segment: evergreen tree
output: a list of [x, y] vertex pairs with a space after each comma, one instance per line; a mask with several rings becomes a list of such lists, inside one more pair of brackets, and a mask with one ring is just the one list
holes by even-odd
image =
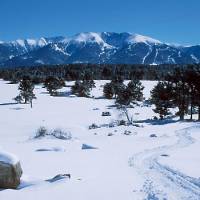
[[195, 84], [196, 80], [200, 81], [198, 79], [198, 72], [194, 70], [196, 69], [190, 69], [192, 70], [188, 70], [185, 72], [186, 80], [186, 81], [188, 85], [189, 90], [189, 94], [187, 95], [189, 95], [188, 99], [189, 97], [190, 111], [190, 118], [192, 121], [193, 117], [193, 113], [195, 106], [198, 101], [198, 88], [199, 82], [198, 85]]
[[123, 83], [124, 80], [123, 80], [122, 76], [116, 76], [112, 79], [111, 84], [113, 88], [114, 94], [115, 99], [120, 92], [121, 91], [125, 88], [125, 85]]
[[116, 99], [116, 105], [117, 103], [120, 107], [123, 106], [129, 106], [132, 101], [131, 91], [126, 87], [122, 88], [121, 87], [120, 93], [119, 91]]
[[144, 87], [143, 87], [141, 82], [139, 80], [135, 79], [135, 80], [130, 81], [127, 86], [123, 85], [120, 88], [118, 92], [117, 97], [116, 103], [123, 105], [129, 105], [131, 103], [136, 103], [136, 101], [142, 101], [143, 97], [143, 91]]
[[130, 104], [133, 103], [134, 103], [135, 105], [136, 101], [141, 101], [143, 96], [143, 92], [142, 92], [144, 88], [139, 80], [133, 80], [129, 82], [127, 86], [123, 85], [124, 86], [121, 86], [117, 94], [116, 102], [115, 102], [123, 111], [127, 118], [129, 124], [133, 124], [133, 122], [132, 118], [130, 118], [129, 114], [127, 109]]
[[71, 87], [71, 91], [73, 95], [74, 94], [80, 97], [89, 97], [90, 93], [90, 87], [83, 81], [75, 81], [75, 84]]
[[111, 69], [107, 67], [104, 67], [102, 71], [102, 75], [101, 73], [103, 79], [110, 79], [110, 78], [112, 74], [112, 73]]
[[15, 99], [16, 101], [20, 102], [24, 100], [24, 102], [25, 104], [29, 102], [31, 103], [31, 108], [32, 106], [32, 100], [35, 99], [36, 99], [36, 97], [33, 91], [34, 91], [34, 85], [29, 77], [25, 77], [20, 81], [18, 89], [20, 93]]
[[179, 111], [178, 110], [177, 114], [180, 118], [180, 120], [184, 120], [184, 115], [188, 112], [189, 100], [189, 87], [186, 80], [186, 77], [183, 71], [178, 70], [174, 73], [173, 78], [173, 97], [174, 105], [178, 107]]
[[194, 92], [192, 96], [191, 96], [194, 106], [196, 106], [198, 110], [198, 119], [200, 122], [200, 70], [196, 71], [194, 76], [192, 78], [194, 86]]
[[143, 98], [143, 91], [144, 87], [142, 85], [141, 81], [137, 79], [133, 79], [135, 80], [132, 80], [128, 83], [127, 88], [127, 89], [130, 93], [132, 100], [133, 101], [141, 101]]
[[103, 91], [105, 98], [110, 99], [112, 99], [114, 94], [114, 89], [112, 84], [110, 83], [106, 83], [104, 86]]
[[169, 112], [169, 108], [171, 108], [173, 106], [172, 101], [172, 85], [170, 83], [166, 82], [159, 82], [153, 89], [151, 92], [151, 102], [156, 105], [155, 106], [154, 112], [159, 114], [160, 118], [161, 119], [162, 119], [166, 116], [170, 114]]
[[57, 90], [60, 89], [65, 86], [65, 84], [64, 80], [57, 77], [49, 76], [51, 77], [46, 78], [45, 83], [44, 81], [44, 85], [51, 96], [55, 96], [59, 94], [58, 93]]

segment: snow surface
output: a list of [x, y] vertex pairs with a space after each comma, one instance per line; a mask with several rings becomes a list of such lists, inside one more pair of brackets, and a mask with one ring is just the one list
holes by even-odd
[[[33, 108], [24, 104], [17, 104], [12, 100], [18, 93], [17, 89], [18, 85], [8, 84], [0, 79], [0, 86], [1, 90], [0, 97], [0, 149], [15, 153], [20, 159], [23, 171], [22, 182], [17, 190], [0, 190], [0, 200], [11, 200], [16, 199], [25, 200], [46, 199], [51, 200], [67, 198], [71, 200], [107, 200], [111, 199], [120, 200], [200, 200], [200, 158], [199, 151], [200, 135], [200, 124], [192, 122], [180, 122], [176, 119], [169, 119], [162, 122], [150, 120], [157, 115], [152, 111], [153, 107], [145, 103], [140, 103], [134, 108], [128, 110], [139, 126], [119, 126], [109, 127], [110, 123], [115, 124], [116, 120], [125, 119], [121, 111], [113, 107], [114, 101], [102, 98], [103, 85], [108, 81], [96, 81], [96, 86], [90, 94], [95, 98], [84, 98], [71, 95], [69, 86], [74, 82], [67, 82], [67, 87], [63, 88], [59, 97], [51, 97], [41, 85], [36, 86], [35, 91], [37, 98], [33, 103]], [[47, 137], [33, 139], [39, 126], [44, 126], [51, 130], [58, 128], [71, 132], [72, 140], [63, 140]], [[145, 98], [149, 99], [150, 91], [156, 83], [155, 81], [143, 81]], [[59, 180], [51, 183], [47, 181], [59, 174], [71, 174], [71, 178]], [[97, 149], [82, 150], [83, 143], [96, 148]], [[95, 129], [87, 129], [93, 123], [102, 127]], [[110, 112], [111, 116], [102, 117], [102, 112]], [[153, 133], [158, 137], [149, 137]]]
[[13, 154], [3, 151], [0, 149], [0, 162], [7, 163], [5, 164], [15, 165], [18, 161], [19, 163], [19, 159]]

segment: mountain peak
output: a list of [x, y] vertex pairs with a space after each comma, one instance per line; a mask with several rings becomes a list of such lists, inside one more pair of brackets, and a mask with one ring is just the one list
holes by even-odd
[[104, 41], [102, 39], [100, 34], [95, 32], [82, 32], [84, 33], [80, 33], [72, 37], [72, 40], [74, 40], [78, 42], [94, 42], [100, 44], [104, 43]]
[[183, 64], [200, 63], [200, 46], [195, 46], [189, 47], [179, 46], [179, 47], [165, 43], [160, 42], [160, 41], [147, 36], [125, 32], [120, 33], [110, 32], [83, 32], [70, 37], [63, 37], [63, 36], [47, 38], [19, 40], [12, 42], [1, 44], [0, 61], [0, 66], [32, 66], [42, 64], [56, 64], [79, 63], [93, 63], [116, 64]]
[[160, 41], [147, 36], [145, 36], [138, 34], [134, 34], [130, 36], [128, 40], [128, 42], [133, 43], [139, 43], [154, 44], [161, 44], [161, 43]]

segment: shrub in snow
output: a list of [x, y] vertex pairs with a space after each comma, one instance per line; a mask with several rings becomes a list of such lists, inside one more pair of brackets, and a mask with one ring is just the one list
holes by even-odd
[[18, 158], [15, 158], [17, 157], [13, 155], [5, 152], [0, 152], [0, 188], [5, 188], [16, 189], [20, 183], [20, 179], [22, 174], [22, 169]]
[[93, 108], [93, 110], [99, 110], [99, 108]]
[[109, 112], [102, 112], [102, 116], [111, 116], [111, 113]]
[[126, 125], [126, 121], [124, 120], [120, 120], [118, 123], [119, 126]]
[[47, 131], [46, 127], [42, 126], [38, 128], [36, 132], [35, 138], [40, 138], [45, 136], [48, 135], [48, 129]]
[[90, 128], [88, 129], [94, 129], [101, 128], [99, 126], [94, 123], [88, 127]]
[[46, 127], [42, 126], [36, 131], [36, 134], [34, 138], [41, 138], [47, 136], [51, 136], [52, 138], [52, 136], [58, 139], [66, 140], [70, 140], [72, 137], [71, 133], [63, 130], [59, 128], [55, 129], [51, 130], [53, 131], [48, 131], [48, 129]]
[[64, 140], [69, 140], [73, 137], [72, 136], [70, 132], [67, 132], [59, 128], [55, 129], [54, 129], [51, 134], [53, 136], [56, 138]]
[[108, 127], [111, 128], [116, 126], [116, 122], [113, 122], [109, 123]]
[[155, 134], [151, 134], [150, 137], [157, 137], [157, 135]]
[[124, 133], [124, 135], [130, 135], [131, 133], [131, 131], [125, 130]]

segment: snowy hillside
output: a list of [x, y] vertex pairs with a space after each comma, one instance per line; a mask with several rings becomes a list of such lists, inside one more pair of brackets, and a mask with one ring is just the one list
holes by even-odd
[[[108, 81], [96, 81], [96, 86], [91, 93], [92, 98], [77, 97], [70, 94], [70, 86], [73, 82], [66, 82], [67, 86], [61, 90], [63, 95], [58, 97], [51, 97], [41, 85], [36, 86], [35, 91], [37, 98], [33, 103], [33, 109], [27, 104], [17, 104], [12, 100], [18, 93], [17, 89], [18, 85], [8, 84], [0, 79], [0, 152], [6, 151], [16, 154], [20, 159], [23, 171], [22, 182], [17, 190], [0, 190], [0, 200], [42, 200], [46, 199], [51, 200], [59, 199], [82, 200], [171, 200], [200, 200], [200, 194], [200, 148], [200, 124], [192, 122], [181, 122], [176, 119], [156, 122], [151, 120], [155, 114], [152, 110], [152, 106], [142, 103], [134, 108], [130, 108], [129, 112], [139, 126], [114, 126], [117, 120], [125, 119], [120, 110], [113, 107], [114, 101], [102, 98], [102, 86]], [[71, 139], [66, 140], [53, 137], [34, 138], [37, 129], [42, 126], [49, 130], [60, 129], [71, 134]], [[149, 99], [150, 91], [157, 82], [151, 81], [143, 81], [145, 98]], [[57, 174], [70, 174], [72, 178], [58, 178]], [[94, 123], [101, 127], [94, 129], [88, 129]], [[102, 112], [110, 112], [112, 116], [102, 116]], [[98, 36], [94, 35], [98, 42], [107, 45], [100, 40]], [[78, 41], [84, 41], [85, 37], [80, 37]], [[81, 147], [95, 147], [89, 149]]]

